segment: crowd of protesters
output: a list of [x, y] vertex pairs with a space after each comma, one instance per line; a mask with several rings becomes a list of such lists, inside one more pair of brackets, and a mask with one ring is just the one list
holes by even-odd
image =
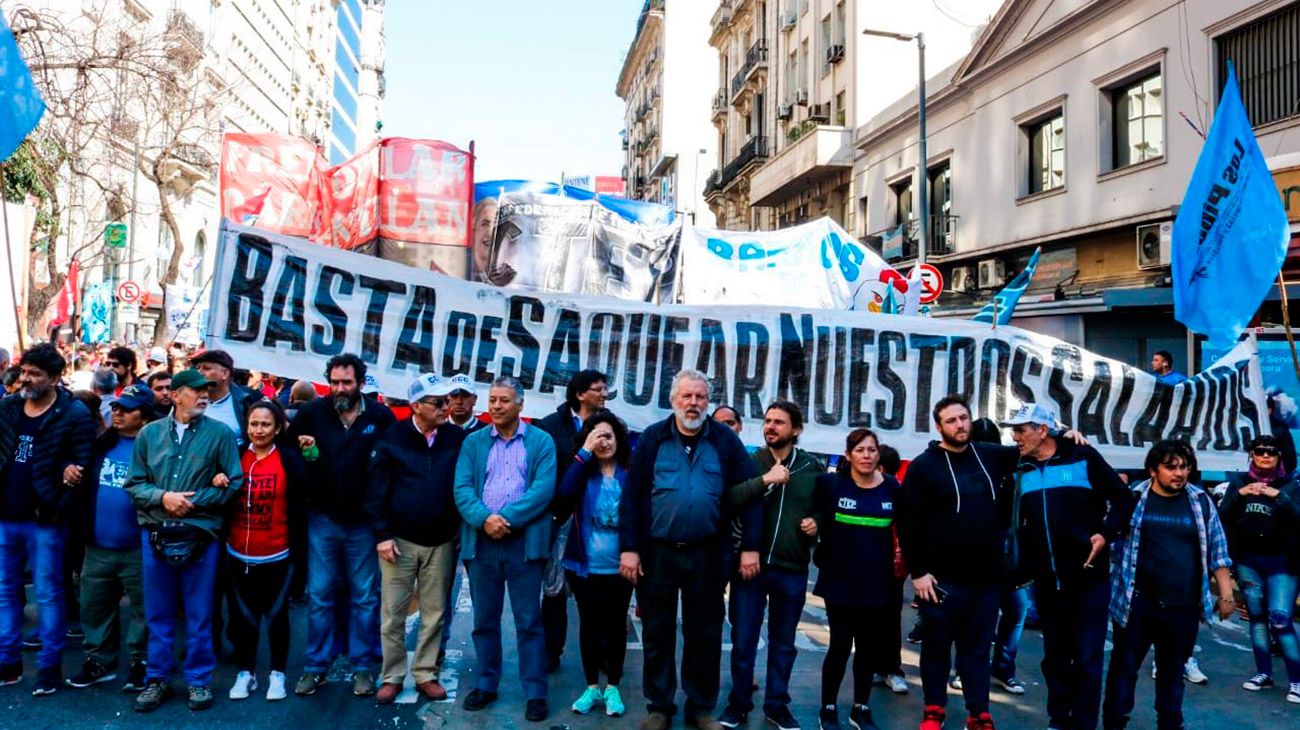
[[[7, 397], [0, 399], [0, 686], [23, 682], [22, 647], [36, 648], [34, 696], [121, 680], [140, 712], [166, 703], [178, 668], [192, 711], [214, 705], [213, 674], [225, 640], [237, 672], [228, 699], [309, 697], [327, 682], [336, 659], [346, 658], [353, 694], [392, 704], [409, 672], [421, 697], [446, 700], [440, 677], [463, 565], [471, 594], [475, 670], [462, 709], [479, 712], [497, 701], [503, 670], [503, 615], [508, 595], [527, 721], [547, 719], [548, 680], [566, 646], [568, 596], [576, 602], [584, 690], [570, 708], [622, 717], [627, 624], [634, 592], [642, 625], [644, 730], [666, 729], [680, 709], [689, 726], [742, 727], [754, 710], [761, 626], [768, 626], [761, 715], [778, 729], [799, 728], [789, 687], [811, 568], [829, 627], [817, 721], [822, 730], [842, 727], [838, 699], [852, 657], [852, 700], [845, 719], [858, 730], [875, 729], [870, 702], [874, 683], [904, 695], [901, 621], [908, 581], [918, 609], [923, 730], [944, 727], [949, 685], [962, 690], [967, 730], [991, 730], [990, 685], [1024, 695], [1014, 663], [1030, 603], [1042, 629], [1047, 712], [1051, 729], [1124, 728], [1133, 710], [1138, 670], [1154, 646], [1157, 727], [1182, 728], [1183, 681], [1202, 620], [1233, 615], [1243, 595], [1257, 671], [1241, 686], [1253, 692], [1273, 687], [1273, 648], [1281, 651], [1291, 703], [1300, 703], [1300, 646], [1293, 622], [1300, 565], [1300, 491], [1277, 436], [1252, 441], [1244, 472], [1228, 483], [1220, 504], [1195, 482], [1196, 454], [1186, 442], [1160, 441], [1147, 454], [1143, 480], [1130, 486], [1077, 432], [1058, 430], [1054, 412], [1027, 402], [1000, 424], [975, 420], [961, 397], [943, 397], [932, 408], [937, 439], [907, 464], [869, 428], [849, 431], [835, 467], [798, 446], [805, 414], [786, 399], [765, 404], [758, 450], [741, 444], [742, 412], [724, 405], [708, 411], [715, 391], [705, 374], [684, 369], [671, 382], [671, 415], [635, 434], [608, 408], [609, 382], [598, 370], [574, 374], [557, 411], [534, 422], [523, 419], [524, 387], [510, 376], [480, 384], [466, 375], [414, 377], [403, 400], [378, 398], [364, 360], [346, 352], [328, 360], [319, 386], [243, 371], [221, 350], [64, 349], [45, 343], [0, 361]], [[61, 662], [69, 637], [82, 639], [82, 668], [65, 679]], [[720, 710], [724, 617], [731, 626], [730, 687]], [[291, 637], [289, 605], [305, 597], [306, 637]], [[38, 630], [22, 635], [29, 569]], [[304, 670], [291, 686], [285, 672], [294, 646], [305, 655]], [[420, 617], [413, 653], [407, 651], [408, 612]], [[260, 674], [256, 658], [265, 627], [270, 663]], [[1108, 627], [1114, 647], [1103, 667]]]

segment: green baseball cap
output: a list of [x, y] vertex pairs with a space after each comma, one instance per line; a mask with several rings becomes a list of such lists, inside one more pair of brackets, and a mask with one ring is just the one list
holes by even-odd
[[199, 371], [193, 368], [189, 368], [175, 374], [172, 379], [171, 388], [174, 390], [184, 387], [195, 389], [200, 389], [207, 388], [213, 385], [212, 381], [207, 380]]

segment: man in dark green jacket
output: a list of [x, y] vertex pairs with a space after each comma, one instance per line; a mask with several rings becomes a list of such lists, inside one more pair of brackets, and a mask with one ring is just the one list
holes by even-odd
[[753, 455], [757, 471], [762, 474], [731, 489], [731, 498], [738, 507], [760, 499], [763, 507], [763, 529], [760, 555], [761, 567], [759, 575], [750, 581], [732, 581], [730, 589], [730, 619], [732, 626], [731, 672], [733, 685], [726, 708], [718, 721], [726, 728], [744, 724], [753, 705], [752, 694], [758, 641], [766, 604], [768, 611], [768, 645], [764, 713], [768, 721], [779, 728], [799, 728], [790, 711], [789, 681], [797, 651], [794, 643], [798, 623], [805, 601], [809, 563], [818, 525], [814, 492], [817, 477], [826, 471], [824, 463], [812, 455], [795, 447], [804, 422], [800, 408], [792, 402], [778, 399], [767, 407], [763, 427], [765, 446]]
[[135, 711], [148, 712], [158, 708], [171, 693], [169, 682], [175, 660], [173, 641], [178, 613], [185, 615], [187, 644], [183, 670], [188, 686], [189, 709], [203, 710], [214, 704], [210, 686], [215, 663], [211, 616], [219, 551], [217, 543], [225, 507], [241, 486], [243, 474], [234, 433], [228, 427], [205, 415], [211, 385], [197, 370], [187, 369], [173, 377], [173, 410], [167, 417], [143, 426], [137, 437], [125, 487], [137, 509], [142, 532], [143, 586], [149, 637], [145, 690], [136, 698]]

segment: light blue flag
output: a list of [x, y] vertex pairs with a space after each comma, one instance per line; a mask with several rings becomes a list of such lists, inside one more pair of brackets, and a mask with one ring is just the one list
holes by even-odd
[[886, 285], [886, 293], [881, 305], [881, 314], [897, 314], [901, 312], [901, 307], [896, 298], [895, 289], [892, 283]]
[[19, 51], [13, 34], [2, 11], [0, 13], [0, 162], [7, 161], [26, 137], [38, 124], [45, 110], [45, 104], [34, 84], [30, 71]]
[[1229, 62], [1227, 83], [1174, 224], [1171, 251], [1175, 318], [1190, 329], [1209, 336], [1211, 346], [1227, 348], [1240, 336], [1277, 278], [1286, 255], [1289, 239], [1288, 222], [1278, 190], [1263, 158], [1241, 100], [1233, 66]]
[[1019, 299], [1026, 289], [1034, 276], [1041, 252], [1041, 248], [1037, 248], [1033, 253], [1025, 268], [1015, 277], [987, 304], [973, 317], [973, 321], [990, 324], [994, 323], [995, 309], [997, 319], [996, 324], [1000, 326], [1009, 324]]

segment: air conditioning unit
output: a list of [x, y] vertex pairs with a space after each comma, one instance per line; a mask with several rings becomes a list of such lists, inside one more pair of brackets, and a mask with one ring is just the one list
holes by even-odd
[[843, 45], [831, 45], [826, 48], [826, 63], [830, 64], [835, 63], [843, 59], [845, 54], [845, 49]]
[[978, 265], [978, 288], [983, 289], [990, 289], [1000, 287], [1005, 283], [1005, 264], [1002, 260], [996, 259], [990, 259], [988, 260], [980, 261]]
[[970, 266], [958, 266], [953, 269], [951, 273], [951, 290], [955, 292], [968, 293], [976, 290], [975, 272], [974, 268]]
[[822, 103], [820, 104], [814, 104], [809, 115], [810, 120], [829, 124], [831, 107], [830, 103]]
[[807, 106], [809, 102], [807, 89], [797, 89], [795, 92], [794, 99], [796, 104], [802, 106]]
[[1172, 222], [1166, 222], [1136, 226], [1136, 239], [1138, 268], [1142, 270], [1159, 269], [1170, 265], [1171, 256]]
[[786, 31], [796, 28], [797, 20], [798, 16], [796, 10], [792, 9], [782, 15], [781, 20], [781, 30]]
[[778, 109], [777, 118], [780, 120], [790, 120], [793, 115], [793, 104], [782, 104]]

